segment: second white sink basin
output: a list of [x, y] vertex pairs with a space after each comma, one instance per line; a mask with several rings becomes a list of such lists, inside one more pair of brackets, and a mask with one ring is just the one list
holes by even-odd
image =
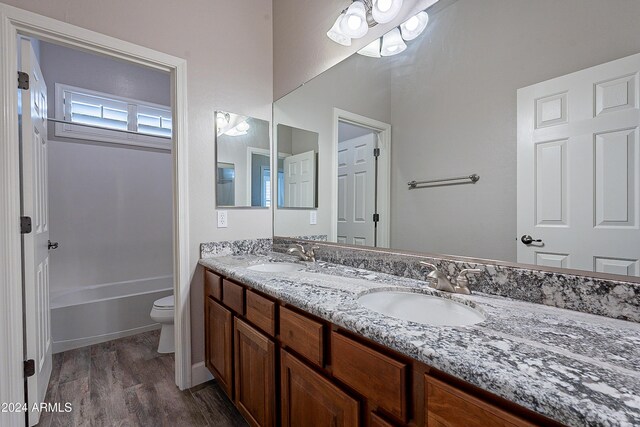
[[268, 272], [272, 273], [277, 272], [290, 272], [304, 270], [304, 266], [299, 264], [284, 262], [274, 262], [272, 263], [267, 263], [259, 264], [247, 267], [249, 270], [261, 272]]
[[370, 309], [391, 317], [434, 326], [461, 326], [477, 324], [485, 320], [485, 316], [479, 311], [469, 306], [445, 298], [412, 292], [392, 291], [381, 291], [362, 295], [357, 299], [360, 304]]

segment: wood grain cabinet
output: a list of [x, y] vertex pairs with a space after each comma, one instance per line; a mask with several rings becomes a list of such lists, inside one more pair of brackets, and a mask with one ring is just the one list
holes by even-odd
[[205, 364], [250, 425], [257, 427], [285, 426], [376, 427], [406, 426], [417, 427], [482, 427], [486, 426], [521, 427], [536, 425], [555, 426], [559, 424], [542, 416], [377, 344], [297, 309], [254, 291], [243, 284], [231, 281], [207, 270], [205, 276]]
[[231, 312], [215, 301], [210, 297], [206, 297], [205, 302], [205, 362], [206, 366], [214, 375], [222, 386], [226, 393], [232, 398], [233, 396], [233, 349], [232, 345], [233, 333], [233, 320]]
[[281, 398], [282, 426], [287, 427], [306, 427], [310, 426], [325, 427], [357, 427], [359, 423], [359, 402], [347, 394], [324, 377], [287, 352], [282, 349], [281, 354]]
[[482, 427], [486, 426], [505, 427], [529, 427], [535, 425], [510, 413], [439, 380], [427, 375], [425, 379], [425, 392], [426, 402], [425, 406], [427, 423], [428, 427]]
[[234, 372], [235, 378], [235, 401], [236, 405], [246, 420], [253, 426], [271, 427], [276, 425], [276, 395], [275, 364], [275, 343], [242, 320], [235, 318], [235, 368]]

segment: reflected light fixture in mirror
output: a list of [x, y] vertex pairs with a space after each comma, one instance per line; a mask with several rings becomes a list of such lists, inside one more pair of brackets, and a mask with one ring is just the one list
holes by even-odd
[[343, 34], [351, 38], [362, 38], [368, 31], [368, 25], [366, 15], [367, 11], [363, 2], [358, 0], [353, 2], [346, 11], [340, 23], [340, 29]]
[[373, 0], [372, 15], [375, 21], [381, 24], [387, 23], [392, 21], [398, 14], [403, 4], [403, 0]]
[[343, 14], [339, 15], [331, 29], [327, 32], [327, 36], [333, 41], [341, 45], [346, 46], [351, 46], [351, 38], [343, 33], [340, 27], [341, 23], [345, 16], [343, 12]]
[[410, 18], [406, 21], [400, 25], [402, 37], [405, 41], [413, 40], [419, 36], [426, 28], [428, 24], [429, 18], [427, 12], [423, 11]]
[[404, 41], [401, 36], [399, 28], [395, 28], [383, 36], [382, 41], [381, 56], [392, 56], [401, 53], [408, 47]]
[[368, 45], [358, 51], [357, 53], [361, 55], [370, 57], [379, 58], [381, 57], [380, 51], [381, 45], [381, 40], [382, 39], [378, 38], [372, 42]]

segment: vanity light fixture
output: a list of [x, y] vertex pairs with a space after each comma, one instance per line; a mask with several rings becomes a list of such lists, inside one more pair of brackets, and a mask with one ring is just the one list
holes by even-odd
[[394, 28], [382, 37], [382, 41], [381, 56], [392, 56], [398, 54], [402, 52], [408, 47], [402, 38], [399, 28]]
[[223, 128], [229, 124], [230, 120], [230, 114], [225, 112], [217, 112], [216, 117], [216, 122], [218, 129], [219, 129]]
[[377, 39], [357, 52], [359, 54], [366, 56], [378, 58], [382, 56], [392, 56], [403, 52], [407, 47], [405, 41], [413, 40], [423, 33], [428, 24], [429, 16], [426, 11], [421, 11], [401, 24], [400, 27], [394, 28], [382, 37], [382, 39]]
[[405, 41], [409, 41], [414, 39], [418, 37], [426, 28], [429, 20], [429, 16], [426, 11], [421, 11], [400, 25], [402, 37]]
[[331, 29], [327, 32], [327, 36], [333, 41], [341, 45], [346, 46], [351, 46], [351, 38], [344, 34], [341, 29], [340, 25], [346, 15], [343, 13], [339, 15]]
[[392, 21], [398, 14], [403, 4], [403, 0], [372, 0], [372, 16], [375, 21], [381, 24], [387, 23]]
[[370, 57], [379, 58], [381, 57], [380, 51], [381, 47], [381, 40], [382, 39], [378, 38], [372, 42], [368, 45], [358, 51], [357, 53], [366, 56]]
[[233, 136], [231, 137], [246, 135], [248, 130], [250, 129], [250, 125], [245, 121], [243, 121], [231, 129], [223, 133], [226, 135], [231, 136]]
[[356, 0], [347, 9], [340, 23], [340, 29], [343, 34], [351, 38], [361, 38], [368, 32], [367, 11], [362, 0]]

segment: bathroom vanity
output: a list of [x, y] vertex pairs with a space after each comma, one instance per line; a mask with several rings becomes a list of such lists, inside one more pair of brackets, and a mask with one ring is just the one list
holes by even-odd
[[[299, 264], [299, 270], [276, 272], [276, 266], [283, 262], [295, 265], [292, 257], [274, 253], [259, 255], [239, 255], [201, 259], [205, 277], [205, 317], [206, 365], [250, 425], [265, 426], [279, 425], [392, 426], [577, 425], [640, 421], [640, 411], [630, 411], [613, 396], [633, 399], [640, 391], [625, 378], [614, 378], [620, 371], [630, 373], [635, 362], [604, 363], [604, 359], [629, 357], [628, 347], [617, 340], [640, 340], [640, 329], [637, 324], [482, 294], [463, 296], [447, 294], [428, 288], [425, 282], [324, 262]], [[473, 306], [487, 319], [475, 325], [457, 327], [425, 325], [380, 314], [359, 304], [357, 296], [392, 290], [417, 292]], [[616, 389], [607, 400], [600, 395], [587, 397], [584, 391], [606, 387], [605, 382]], [[599, 342], [600, 350], [588, 349]]]

